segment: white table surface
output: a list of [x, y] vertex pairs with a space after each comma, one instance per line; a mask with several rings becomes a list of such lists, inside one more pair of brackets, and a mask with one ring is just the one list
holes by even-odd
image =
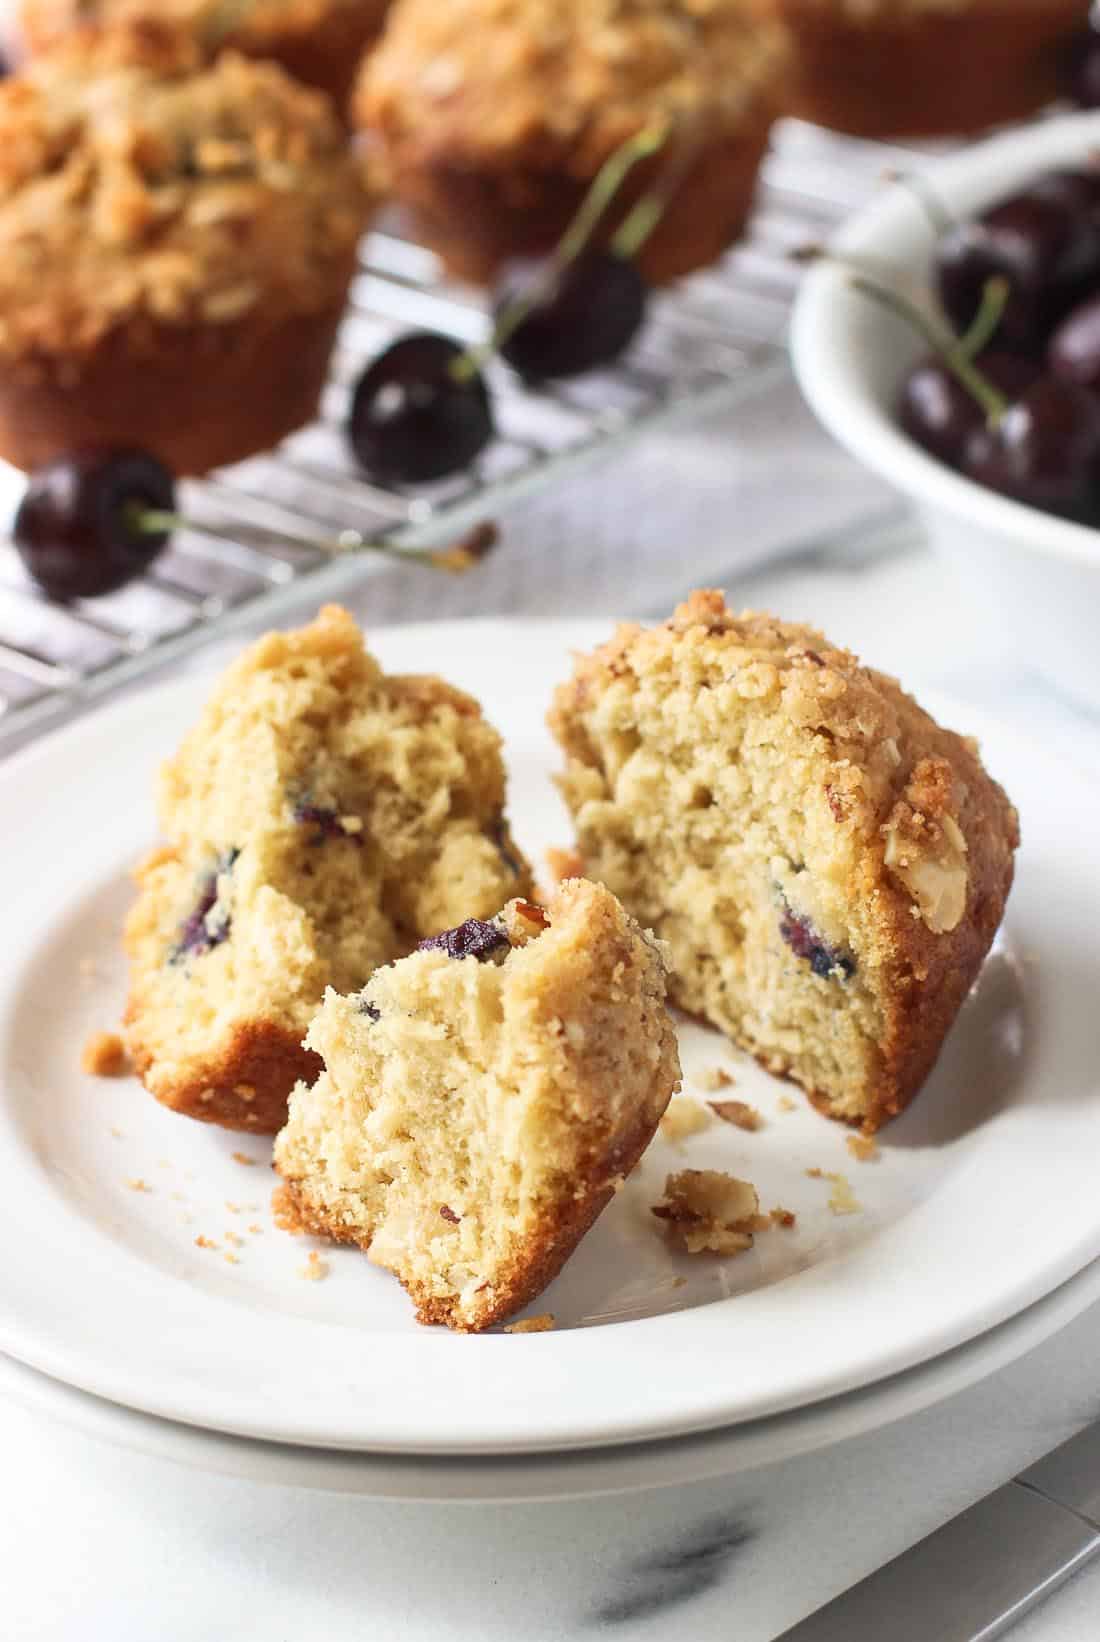
[[[231, 1480], [108, 1447], [47, 1419], [0, 1402], [0, 1637], [16, 1642], [378, 1642], [555, 1642], [601, 1635], [717, 1642], [765, 1642], [1100, 1415], [1100, 1307], [1019, 1363], [938, 1408], [824, 1452], [716, 1484], [570, 1505], [463, 1507], [393, 1505]], [[943, 568], [922, 551], [876, 557], [815, 553], [751, 570], [773, 544], [818, 533], [883, 496], [814, 435], [786, 389], [732, 420], [652, 441], [614, 475], [595, 476], [504, 521], [504, 543], [478, 574], [458, 583], [390, 571], [365, 583], [358, 609], [370, 625], [437, 614], [663, 614], [675, 597], [699, 582], [726, 585], [735, 599], [813, 621], [918, 689], [936, 686], [1003, 715], [1075, 761], [1100, 765], [1100, 718], [1075, 709], [1013, 659], [1012, 635], [991, 631], [958, 601]], [[1100, 1569], [1095, 1567], [1017, 1627], [1018, 1642], [1083, 1642], [1097, 1633]]]

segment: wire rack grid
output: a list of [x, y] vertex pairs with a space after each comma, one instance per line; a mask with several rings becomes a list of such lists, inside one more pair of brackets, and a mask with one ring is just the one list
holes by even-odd
[[[489, 367], [498, 434], [479, 462], [457, 478], [414, 489], [382, 489], [356, 473], [341, 430], [352, 383], [365, 361], [401, 330], [425, 327], [471, 342], [484, 338], [487, 324], [482, 294], [447, 282], [432, 254], [388, 228], [367, 235], [318, 420], [267, 454], [182, 487], [182, 511], [203, 530], [178, 532], [146, 577], [113, 595], [60, 607], [41, 598], [8, 542], [0, 544], [0, 753], [138, 675], [260, 617], [275, 621], [307, 592], [318, 600], [337, 596], [382, 562], [369, 554], [325, 552], [315, 544], [350, 530], [413, 551], [454, 538], [517, 498], [607, 454], [648, 427], [734, 405], [773, 384], [786, 371], [785, 328], [798, 276], [790, 251], [823, 235], [870, 194], [887, 166], [913, 159], [912, 152], [831, 136], [796, 122], [783, 122], [766, 161], [750, 232], [720, 263], [657, 297], [638, 345], [615, 369], [533, 391], [497, 361]], [[9, 501], [17, 498], [23, 479], [8, 470]]]

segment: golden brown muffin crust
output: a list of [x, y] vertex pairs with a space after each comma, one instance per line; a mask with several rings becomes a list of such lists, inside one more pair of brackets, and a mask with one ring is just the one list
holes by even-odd
[[0, 87], [0, 359], [32, 377], [62, 359], [71, 368], [124, 325], [129, 356], [160, 348], [164, 330], [229, 327], [258, 315], [268, 328], [284, 317], [326, 312], [342, 296], [366, 213], [366, 195], [328, 100], [291, 82], [279, 68], [227, 53], [208, 66], [187, 34], [148, 23], [78, 30]]
[[342, 108], [350, 89], [363, 51], [380, 32], [390, 0], [22, 0], [19, 21], [29, 49], [37, 53], [48, 49], [73, 30], [91, 23], [110, 26], [151, 20], [185, 29], [207, 57], [229, 46], [250, 56], [277, 60], [294, 78], [327, 91]]
[[770, 85], [787, 48], [781, 32], [762, 21], [756, 0], [448, 0], [402, 0], [392, 13], [380, 46], [365, 65], [355, 107], [359, 122], [390, 137], [446, 151], [456, 146], [487, 164], [495, 155], [514, 166], [518, 154], [572, 154], [582, 175], [648, 120], [688, 121], [698, 117], [737, 123], [749, 102]]
[[[862, 967], [872, 976], [879, 1019], [873, 1078], [844, 1109], [836, 1109], [828, 1091], [799, 1078], [820, 1108], [872, 1129], [906, 1105], [923, 1081], [994, 937], [1012, 880], [1019, 835], [1016, 812], [998, 784], [984, 771], [972, 743], [935, 723], [893, 679], [864, 666], [813, 629], [752, 612], [734, 615], [718, 591], [695, 592], [665, 625], [649, 631], [628, 623], [591, 655], [578, 658], [572, 679], [557, 690], [549, 721], [568, 758], [563, 787], [576, 814], [591, 800], [601, 815], [616, 786], [616, 772], [609, 767], [610, 733], [597, 734], [594, 712], [619, 682], [693, 678], [702, 693], [725, 687], [746, 703], [759, 702], [787, 737], [787, 746], [811, 759], [815, 785], [798, 795], [804, 812], [798, 828], [818, 829], [818, 846], [844, 876], [841, 894]], [[613, 866], [609, 886], [662, 935], [661, 896], [641, 907], [618, 878], [632, 849], [646, 848], [636, 839], [606, 857]], [[587, 840], [582, 817], [580, 847], [587, 872], [598, 877], [610, 821], [595, 823]], [[696, 717], [669, 683], [665, 705], [687, 736], [706, 734], [694, 726]], [[672, 991], [690, 1010], [703, 1005], [674, 963]], [[782, 1051], [759, 1056], [776, 1073], [795, 1076], [790, 1058]], [[618, 826], [629, 825], [612, 796]], [[623, 726], [624, 755], [634, 744]], [[714, 1023], [737, 1032], [729, 1018]]]

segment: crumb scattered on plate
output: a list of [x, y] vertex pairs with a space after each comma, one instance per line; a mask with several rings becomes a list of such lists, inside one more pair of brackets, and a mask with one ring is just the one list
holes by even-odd
[[850, 1154], [860, 1162], [870, 1162], [875, 1160], [881, 1155], [879, 1147], [873, 1137], [853, 1132], [846, 1137], [846, 1145]]
[[671, 1142], [680, 1142], [708, 1126], [711, 1121], [710, 1114], [703, 1105], [691, 1098], [683, 1095], [674, 1095], [659, 1124], [660, 1132], [665, 1139]]
[[327, 1277], [330, 1268], [328, 1262], [322, 1259], [316, 1251], [310, 1251], [306, 1263], [298, 1268], [298, 1275], [306, 1280], [319, 1281]]
[[521, 1334], [545, 1332], [555, 1328], [555, 1316], [550, 1313], [543, 1313], [532, 1317], [521, 1319], [505, 1325], [503, 1331], [508, 1334]]
[[152, 1194], [153, 1188], [141, 1177], [127, 1180], [126, 1184], [130, 1190], [139, 1193]]
[[650, 1212], [665, 1223], [665, 1235], [672, 1247], [691, 1254], [707, 1251], [728, 1255], [739, 1253], [753, 1247], [753, 1229], [759, 1210], [757, 1193], [751, 1184], [719, 1171], [689, 1169], [667, 1175], [663, 1198]]
[[708, 1101], [707, 1104], [719, 1119], [745, 1131], [754, 1132], [761, 1127], [762, 1119], [758, 1110], [746, 1102], [736, 1099], [720, 1101]]
[[223, 1259], [228, 1263], [235, 1265], [240, 1264], [239, 1258], [235, 1253], [228, 1251], [223, 1254]]
[[263, 1229], [259, 1224], [253, 1223], [246, 1228], [248, 1232], [253, 1235], [258, 1235], [262, 1233]]
[[81, 1068], [87, 1074], [100, 1077], [118, 1077], [128, 1073], [129, 1065], [124, 1042], [119, 1033], [108, 1031], [92, 1032], [84, 1044], [81, 1057]]
[[111, 1135], [116, 1139], [120, 1140], [125, 1138], [124, 1132], [113, 1124], [110, 1128]]
[[200, 1234], [194, 1240], [195, 1246], [207, 1250], [217, 1250], [221, 1247], [218, 1242]]
[[773, 1224], [786, 1228], [794, 1227], [798, 1219], [794, 1212], [780, 1206], [775, 1206], [769, 1212], [769, 1218]]
[[781, 1112], [788, 1113], [797, 1110], [797, 1102], [789, 1096], [785, 1094], [781, 1094], [778, 1098], [777, 1106]]
[[732, 1087], [736, 1079], [724, 1068], [718, 1065], [701, 1069], [695, 1076], [693, 1081], [705, 1092], [716, 1092], [724, 1088]]
[[239, 1151], [233, 1151], [231, 1155], [232, 1160], [242, 1166], [254, 1166], [256, 1160]]
[[811, 1168], [806, 1171], [808, 1178], [827, 1180], [833, 1187], [828, 1200], [828, 1207], [834, 1215], [846, 1215], [862, 1212], [862, 1206], [856, 1198], [847, 1177], [841, 1173], [824, 1171], [819, 1168]]
[[227, 1211], [234, 1214], [239, 1214], [241, 1211], [241, 1205], [230, 1200], [226, 1200], [224, 1205]]

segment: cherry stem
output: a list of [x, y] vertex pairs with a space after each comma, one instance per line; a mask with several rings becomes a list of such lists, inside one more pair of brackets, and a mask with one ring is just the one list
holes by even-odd
[[[427, 551], [403, 548], [394, 543], [364, 537], [358, 532], [348, 528], [333, 539], [321, 539], [278, 533], [287, 540], [334, 557], [359, 552], [371, 552], [405, 562], [450, 573], [463, 573], [474, 566], [481, 555], [468, 551], [460, 545]], [[150, 508], [136, 501], [124, 509], [127, 526], [131, 529], [144, 534], [161, 534], [181, 530], [221, 542], [226, 539], [226, 531], [171, 511]]]
[[966, 331], [956, 344], [957, 352], [970, 361], [976, 359], [993, 338], [1001, 322], [1010, 292], [1009, 281], [1003, 276], [992, 276], [984, 283], [981, 300], [977, 313]]
[[638, 200], [619, 227], [610, 243], [611, 253], [625, 260], [632, 260], [638, 255], [660, 223], [698, 150], [698, 140], [685, 140], [680, 144], [678, 157], [674, 157], [657, 181], [656, 186]]
[[[667, 140], [669, 128], [665, 121], [645, 127], [612, 153], [595, 177], [570, 225], [546, 264], [543, 277], [533, 282], [531, 288], [504, 310], [486, 341], [468, 349], [451, 363], [450, 372], [455, 381], [463, 382], [472, 378], [510, 338], [531, 312], [551, 291], [563, 271], [573, 264], [587, 247], [607, 210], [635, 165], [658, 151]], [[647, 232], [651, 232], [659, 218], [658, 212]]]
[[997, 424], [1008, 408], [1008, 401], [988, 380], [962, 351], [960, 341], [939, 325], [907, 298], [858, 272], [850, 277], [853, 287], [902, 319], [919, 333], [961, 384], [968, 390], [985, 413], [990, 424]]
[[955, 220], [941, 199], [923, 177], [918, 174], [888, 168], [883, 174], [884, 180], [897, 184], [907, 190], [921, 208], [929, 224], [937, 236], [942, 235], [955, 226]]

